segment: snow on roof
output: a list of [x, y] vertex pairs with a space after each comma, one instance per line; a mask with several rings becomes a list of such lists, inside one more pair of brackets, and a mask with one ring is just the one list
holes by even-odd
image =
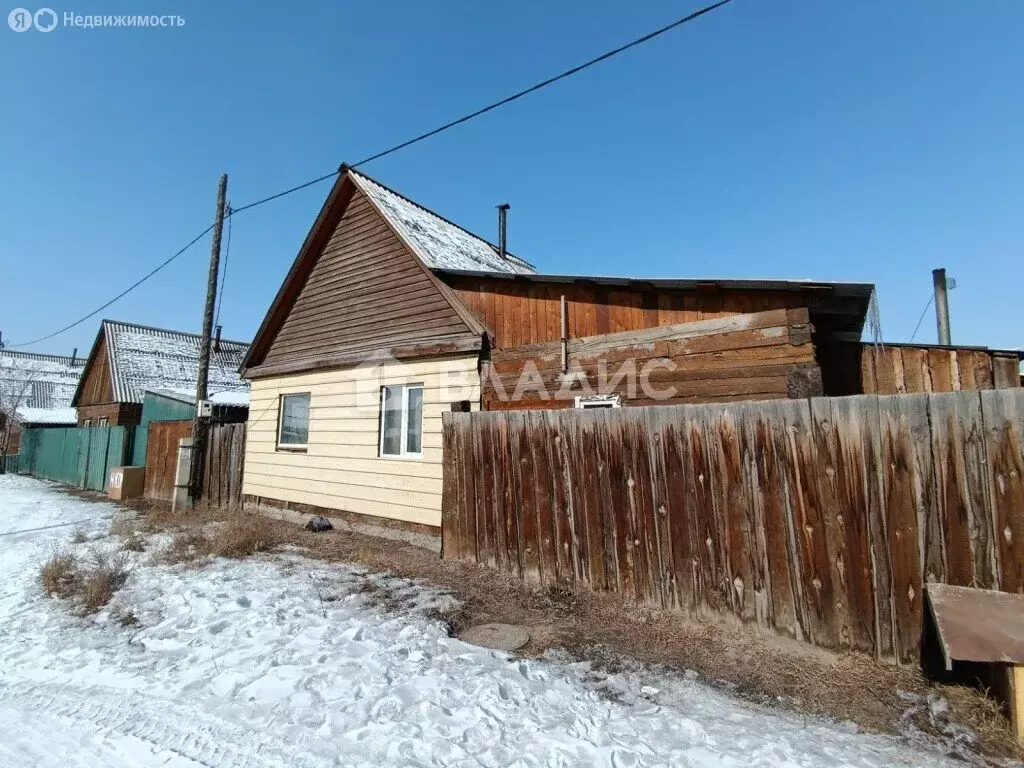
[[216, 405], [239, 406], [249, 406], [249, 391], [222, 391], [213, 393], [209, 398], [212, 403]]
[[46, 409], [67, 407], [71, 403], [85, 364], [85, 359], [14, 351], [5, 349], [0, 351], [0, 409], [15, 410], [22, 407]]
[[77, 410], [72, 407], [49, 408], [21, 407], [16, 410], [17, 418], [22, 422], [28, 424], [62, 424], [75, 425], [77, 421]]
[[508, 253], [503, 260], [496, 246], [432, 212], [364, 175], [350, 170], [351, 176], [360, 188], [376, 205], [424, 263], [430, 268], [447, 269], [479, 270], [517, 274], [528, 274], [536, 271], [529, 263]]
[[[245, 390], [214, 391], [208, 398], [214, 405], [241, 406], [249, 406], [249, 392]], [[180, 390], [156, 388], [147, 388], [144, 392], [190, 404], [195, 404], [196, 396], [195, 389], [187, 390]]]
[[[169, 390], [194, 394], [198, 375], [198, 362], [201, 339], [199, 335], [151, 328], [104, 319], [103, 323], [113, 376], [114, 397], [117, 402], [141, 402], [145, 390]], [[248, 383], [240, 378], [237, 370], [248, 347], [247, 343], [221, 340], [219, 350], [210, 354], [209, 391], [248, 391]]]

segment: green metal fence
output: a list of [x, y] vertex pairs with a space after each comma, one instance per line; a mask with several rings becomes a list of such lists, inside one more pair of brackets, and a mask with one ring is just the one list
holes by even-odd
[[106, 490], [109, 469], [127, 464], [133, 455], [134, 427], [115, 427], [43, 429], [27, 429], [23, 431], [18, 471], [97, 492]]

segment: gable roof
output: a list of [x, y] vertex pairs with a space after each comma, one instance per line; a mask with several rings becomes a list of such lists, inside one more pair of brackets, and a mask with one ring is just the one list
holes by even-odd
[[[114, 401], [141, 403], [146, 389], [166, 389], [195, 392], [198, 375], [198, 364], [201, 341], [200, 335], [110, 320], [103, 320], [89, 357], [87, 367], [93, 366], [101, 340], [105, 337]], [[248, 348], [245, 342], [222, 340], [218, 349], [211, 352], [208, 385], [209, 392], [248, 390], [248, 384], [238, 376], [237, 369]], [[83, 389], [80, 382], [72, 402], [76, 405]]]
[[16, 351], [4, 349], [0, 351], [0, 407], [7, 409], [29, 408], [34, 409], [56, 409], [70, 406], [85, 365], [85, 359]]
[[[445, 341], [460, 348], [470, 346], [479, 349], [484, 328], [473, 314], [434, 273], [432, 265], [466, 264], [506, 270], [509, 275], [533, 271], [532, 266], [517, 257], [499, 258], [496, 247], [372, 179], [343, 165], [335, 182], [265, 316], [241, 365], [247, 376], [262, 363], [285, 323], [330, 240], [353, 199], [360, 198], [377, 214], [435, 291], [451, 309], [464, 329]], [[320, 359], [321, 364], [340, 365], [348, 364], [344, 353]], [[366, 349], [375, 346], [368, 342]]]
[[410, 246], [425, 265], [432, 269], [451, 269], [478, 270], [518, 274], [528, 274], [536, 271], [530, 263], [507, 252], [504, 260], [500, 255], [498, 247], [433, 212], [360, 172], [349, 170], [349, 174], [358, 187], [368, 196], [396, 231]]

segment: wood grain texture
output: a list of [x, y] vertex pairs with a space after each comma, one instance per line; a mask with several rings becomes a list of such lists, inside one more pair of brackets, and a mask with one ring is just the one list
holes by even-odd
[[[444, 491], [444, 503], [459, 507], [444, 514], [445, 555], [486, 563], [540, 585], [557, 584], [617, 592], [630, 602], [688, 612], [721, 614], [826, 648], [867, 652], [898, 663], [914, 663], [919, 656], [926, 580], [1024, 593], [1024, 444], [1024, 390], [1003, 390], [652, 407], [626, 409], [456, 413], [444, 414], [445, 483], [458, 483], [457, 492]], [[487, 520], [468, 542], [464, 520], [482, 510]], [[471, 466], [475, 483], [461, 481]]]
[[972, 348], [957, 348], [899, 345], [877, 345], [865, 343], [861, 345], [861, 392], [868, 394], [903, 394], [1008, 388], [1020, 388], [1019, 358], [1013, 355]]
[[330, 237], [324, 245], [260, 362], [266, 367], [309, 360], [367, 346], [391, 347], [461, 334], [473, 335], [457, 312], [394, 232], [360, 191], [355, 191]]

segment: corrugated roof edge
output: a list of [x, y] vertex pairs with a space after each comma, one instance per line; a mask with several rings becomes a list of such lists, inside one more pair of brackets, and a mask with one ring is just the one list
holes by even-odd
[[64, 363], [71, 365], [73, 360], [77, 366], [84, 366], [86, 358], [80, 355], [73, 358], [69, 355], [56, 355], [44, 353], [37, 353], [4, 348], [0, 350], [3, 355], [7, 356], [24, 357]]
[[[103, 319], [101, 324], [112, 324], [147, 331], [161, 333], [178, 336], [184, 336], [196, 338], [201, 338], [201, 334], [147, 326], [136, 323], [109, 319]], [[241, 346], [248, 347], [251, 342], [223, 339], [219, 340], [221, 345], [228, 344], [235, 346]]]
[[[479, 240], [494, 250], [496, 255], [499, 251], [499, 247], [487, 239], [469, 230], [419, 203], [377, 179], [362, 172], [349, 168], [348, 172], [355, 178], [361, 177], [381, 187], [412, 205]], [[524, 267], [536, 271], [536, 266], [506, 249], [506, 258], [517, 262]]]
[[512, 281], [582, 283], [625, 286], [679, 288], [724, 287], [738, 289], [759, 289], [796, 290], [820, 288], [840, 289], [853, 296], [869, 296], [876, 289], [873, 283], [859, 283], [803, 280], [694, 278], [690, 279], [670, 278], [642, 278], [547, 274], [516, 274], [500, 272], [461, 270], [439, 268], [433, 270], [436, 274], [445, 275], [492, 278]]

